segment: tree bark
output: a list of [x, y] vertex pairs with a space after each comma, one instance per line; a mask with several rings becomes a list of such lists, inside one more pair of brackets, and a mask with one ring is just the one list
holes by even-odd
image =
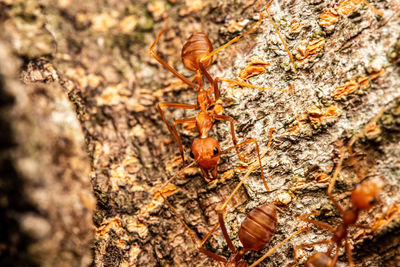
[[[29, 62], [27, 68], [21, 72], [19, 59], [13, 56], [13, 52], [8, 43], [0, 41], [0, 111], [1, 132], [0, 171], [1, 180], [0, 187], [1, 203], [0, 266], [88, 266], [92, 261], [93, 224], [92, 220], [95, 203], [89, 179], [90, 165], [81, 128], [71, 103], [57, 82], [53, 82], [57, 77], [52, 67], [43, 61]], [[21, 75], [25, 84], [20, 81]]]
[[[288, 90], [261, 90], [220, 83], [221, 99], [224, 105], [223, 114], [233, 117], [236, 132], [239, 142], [255, 137], [265, 153], [270, 129], [274, 129], [271, 151], [263, 160], [263, 166], [271, 192], [266, 192], [258, 169], [254, 171], [234, 199], [224, 220], [236, 248], [240, 245], [237, 234], [241, 222], [253, 208], [266, 203], [275, 203], [279, 208], [277, 231], [264, 250], [245, 254], [250, 264], [289, 235], [308, 224], [299, 220], [297, 216], [317, 210], [321, 213], [315, 218], [333, 225], [340, 223], [340, 216], [328, 199], [326, 192], [329, 179], [338, 160], [340, 147], [363, 129], [382, 107], [386, 110], [374, 126], [356, 142], [354, 148], [361, 177], [380, 176], [387, 182], [381, 195], [383, 202], [361, 215], [360, 223], [377, 227], [374, 231], [351, 229], [354, 243], [353, 258], [358, 266], [386, 266], [399, 264], [399, 220], [400, 134], [400, 25], [398, 1], [369, 1], [370, 8], [362, 1], [319, 1], [275, 0], [269, 11], [295, 59], [297, 71], [293, 69], [282, 44], [266, 16], [255, 31], [218, 53], [209, 71], [212, 77], [241, 78], [254, 85]], [[157, 53], [186, 78], [194, 75], [181, 64], [180, 50], [185, 40], [192, 32], [200, 30], [207, 33], [215, 49], [256, 24], [265, 7], [265, 1], [210, 1], [206, 0], [108, 1], [47, 0], [39, 1], [5, 0], [0, 3], [3, 40], [24, 63], [19, 69], [23, 82], [44, 82], [34, 76], [48, 77], [49, 67], [58, 77], [53, 82], [62, 88], [73, 104], [84, 134], [92, 171], [86, 180], [91, 180], [97, 204], [93, 219], [95, 225], [94, 266], [217, 266], [216, 262], [199, 252], [183, 226], [155, 191], [178, 171], [181, 165], [178, 146], [164, 124], [155, 106], [161, 101], [195, 104], [196, 96], [193, 88], [188, 88], [149, 55], [149, 49], [159, 31], [168, 23], [169, 27], [157, 45]], [[220, 182], [208, 185], [197, 167], [191, 168], [168, 189], [168, 198], [197, 236], [201, 239], [217, 221], [216, 206], [227, 197], [245, 173], [246, 164], [240, 162], [236, 154], [229, 152], [221, 158], [219, 168]], [[286, 266], [295, 264], [293, 246], [330, 238], [331, 233], [313, 226], [309, 231], [297, 235], [264, 261], [261, 266]], [[349, 194], [358, 178], [350, 161], [346, 160], [333, 192], [344, 206], [349, 204]], [[216, 122], [211, 134], [219, 140], [222, 149], [232, 146], [230, 129], [228, 123]], [[219, 229], [206, 245], [207, 249], [228, 258], [230, 253]], [[179, 129], [187, 159], [191, 141], [197, 136], [191, 125], [187, 124]], [[197, 112], [169, 108], [166, 114], [168, 121], [194, 116]], [[326, 249], [317, 246], [302, 253], [297, 260], [302, 264], [312, 253]], [[256, 160], [255, 150], [249, 146], [242, 151], [250, 163]], [[337, 266], [347, 266], [346, 256], [342, 250]], [[31, 68], [39, 62], [47, 68]], [[249, 67], [261, 66], [257, 73]]]

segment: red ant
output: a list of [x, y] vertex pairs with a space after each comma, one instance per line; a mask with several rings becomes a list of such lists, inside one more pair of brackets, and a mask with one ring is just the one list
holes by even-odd
[[[224, 263], [227, 266], [232, 266], [243, 267], [247, 266], [247, 262], [241, 258], [249, 250], [259, 250], [265, 247], [272, 237], [276, 228], [277, 216], [275, 205], [271, 204], [266, 204], [258, 207], [251, 211], [242, 223], [238, 233], [239, 238], [244, 247], [241, 250], [237, 251], [228, 235], [224, 220], [224, 213], [228, 204], [244, 182], [248, 178], [252, 171], [260, 165], [254, 162], [249, 168], [247, 172], [242, 179], [223, 204], [217, 208], [218, 216], [218, 222], [198, 245], [199, 251], [212, 258], [217, 261]], [[211, 235], [220, 227], [224, 237], [232, 253], [229, 259], [225, 258], [203, 248], [204, 243], [208, 240]], [[272, 248], [254, 263], [250, 266], [255, 266], [262, 261], [291, 238], [301, 232], [310, 229], [307, 227], [297, 231]], [[179, 215], [160, 190], [158, 191], [165, 201], [188, 231], [192, 241], [196, 244], [196, 239], [194, 234]], [[179, 175], [184, 170], [182, 169], [179, 173], [169, 180], [163, 187], [167, 186], [169, 182]], [[194, 162], [186, 167], [187, 168], [195, 163]]]
[[[197, 105], [177, 103], [161, 102], [156, 106], [162, 118], [168, 129], [178, 143], [183, 165], [185, 167], [184, 150], [181, 140], [176, 129], [177, 125], [185, 123], [195, 123], [200, 136], [191, 143], [191, 155], [199, 166], [206, 180], [209, 181], [217, 179], [217, 165], [221, 154], [235, 148], [240, 160], [245, 161], [238, 152], [238, 147], [250, 143], [255, 143], [258, 155], [259, 163], [261, 162], [258, 144], [254, 138], [238, 144], [236, 139], [233, 121], [232, 117], [217, 114], [216, 107], [220, 95], [218, 85], [218, 81], [225, 81], [248, 87], [263, 89], [270, 89], [252, 85], [242, 82], [221, 78], [213, 79], [206, 69], [212, 64], [213, 56], [226, 47], [237, 41], [245, 35], [253, 31], [262, 22], [263, 16], [261, 13], [259, 20], [254, 27], [228, 42], [217, 49], [213, 50], [212, 45], [206, 34], [200, 32], [196, 32], [191, 35], [185, 43], [182, 49], [181, 55], [184, 66], [195, 73], [195, 79], [197, 85], [180, 74], [170, 66], [156, 54], [155, 47], [161, 36], [166, 29], [163, 29], [157, 36], [150, 49], [150, 53], [158, 62], [186, 84], [195, 89], [197, 94]], [[218, 140], [208, 136], [215, 120], [229, 121], [234, 145], [233, 146], [221, 152]], [[162, 109], [163, 107], [167, 107], [189, 109], [201, 109], [196, 117], [180, 119], [173, 122], [172, 127], [168, 124]], [[209, 86], [206, 90], [203, 86], [203, 74], [209, 82]], [[293, 59], [278, 31], [277, 31], [293, 63]], [[273, 0], [266, 5], [266, 12], [273, 24], [273, 22], [267, 10]], [[261, 167], [261, 175], [266, 189], [268, 189]], [[214, 99], [210, 96], [214, 92]], [[275, 30], [277, 29], [274, 23]]]
[[[307, 267], [333, 267], [337, 263], [340, 248], [343, 244], [344, 240], [348, 262], [350, 267], [354, 266], [351, 254], [351, 250], [348, 233], [348, 228], [351, 226], [364, 229], [368, 229], [368, 227], [357, 223], [360, 211], [365, 210], [370, 210], [379, 198], [379, 194], [384, 186], [384, 182], [380, 177], [376, 177], [369, 179], [363, 181], [354, 188], [351, 194], [351, 201], [352, 205], [349, 208], [345, 209], [340, 205], [338, 201], [333, 198], [332, 191], [337, 177], [341, 169], [345, 152], [345, 149], [342, 147], [338, 164], [333, 174], [332, 179], [329, 185], [327, 192], [329, 198], [341, 215], [342, 223], [335, 227], [323, 222], [306, 218], [314, 213], [307, 214], [300, 216], [300, 219], [306, 222], [314, 224], [322, 228], [329, 230], [333, 232], [331, 239], [319, 241], [307, 244], [303, 244], [295, 247], [295, 256], [297, 250], [306, 247], [322, 244], [330, 244], [330, 245], [326, 253], [319, 252], [312, 255], [307, 261], [305, 265]], [[384, 108], [382, 108], [378, 114], [374, 117], [360, 133], [354, 136], [350, 141], [347, 148], [351, 159], [353, 158], [352, 146], [362, 133], [379, 119], [379, 117], [383, 114]], [[336, 249], [335, 254], [332, 259], [331, 254], [336, 244]], [[358, 178], [360, 178], [359, 170], [355, 166], [355, 170]]]

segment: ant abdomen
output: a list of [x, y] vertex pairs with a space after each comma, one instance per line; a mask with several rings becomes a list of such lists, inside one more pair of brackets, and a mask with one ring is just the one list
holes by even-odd
[[[184, 66], [189, 70], [196, 71], [200, 69], [199, 65], [200, 59], [206, 56], [213, 51], [212, 45], [207, 35], [201, 32], [195, 32], [190, 36], [184, 44], [182, 50], [181, 55], [183, 62]], [[210, 66], [212, 62], [212, 56], [203, 62], [204, 69]]]
[[275, 230], [277, 219], [277, 214], [275, 206], [272, 204], [265, 204], [267, 205], [260, 206], [251, 211], [242, 224], [239, 230], [238, 236], [240, 240], [243, 245], [244, 249], [249, 250], [257, 250], [261, 249], [269, 242], [273, 235]]

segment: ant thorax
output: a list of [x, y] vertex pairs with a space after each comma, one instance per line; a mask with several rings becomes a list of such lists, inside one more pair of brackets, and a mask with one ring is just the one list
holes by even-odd
[[209, 116], [207, 111], [201, 111], [196, 117], [196, 126], [200, 135], [201, 138], [207, 138], [210, 131], [213, 125], [213, 118], [210, 116]]

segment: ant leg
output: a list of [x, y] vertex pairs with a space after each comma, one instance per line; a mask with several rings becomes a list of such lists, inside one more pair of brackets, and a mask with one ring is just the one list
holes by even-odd
[[178, 134], [176, 133], [176, 129], [174, 132], [171, 127], [167, 121], [165, 117], [164, 113], [162, 109], [164, 107], [183, 108], [184, 109], [195, 109], [199, 107], [196, 105], [185, 104], [177, 103], [162, 102], [157, 104], [157, 108], [163, 120], [169, 131], [175, 138], [175, 139], [178, 143], [182, 158], [183, 162], [183, 167], [185, 164], [183, 153], [183, 147], [180, 139]]
[[[341, 215], [344, 215], [344, 210], [341, 206], [334, 198], [332, 194], [332, 192], [335, 182], [340, 171], [342, 167], [345, 151], [344, 147], [341, 147], [341, 152], [339, 157], [339, 161], [337, 166], [335, 169], [329, 185], [328, 188], [327, 193], [331, 201], [335, 206], [337, 208]], [[361, 135], [365, 133], [366, 129], [367, 129], [376, 123], [377, 120], [381, 117], [384, 112], [385, 108], [383, 107], [382, 107], [374, 118], [370, 120], [362, 130], [351, 138], [347, 146], [347, 150], [348, 150], [351, 158], [353, 158], [353, 152], [352, 147]], [[357, 176], [358, 177], [360, 173], [356, 163], [355, 164], [355, 169]], [[354, 159], [351, 160], [354, 161]]]
[[[364, 126], [364, 128], [351, 138], [349, 142], [348, 141], [347, 150], [348, 150], [353, 168], [354, 168], [358, 178], [358, 180], [360, 180], [361, 175], [356, 161], [354, 158], [353, 146], [355, 143], [367, 130], [369, 128], [376, 124], [377, 120], [381, 117], [385, 110], [385, 107], [381, 107], [381, 108], [377, 114]], [[361, 182], [360, 181], [356, 181], [359, 182]]]
[[224, 262], [228, 261], [223, 257], [216, 254], [207, 250], [202, 247], [204, 244], [214, 232], [218, 229], [219, 225], [219, 223], [217, 223], [203, 239], [199, 244], [198, 250], [204, 254], [218, 261], [226, 263]]
[[326, 223], [323, 222], [310, 219], [306, 218], [309, 216], [315, 214], [313, 213], [307, 213], [309, 214], [304, 214], [299, 217], [299, 219], [306, 222], [311, 223], [320, 227], [324, 229], [331, 230], [329, 231], [335, 232], [336, 229], [330, 225]]
[[157, 190], [156, 193], [162, 191], [162, 189], [168, 186], [168, 184], [169, 184], [177, 177], [181, 174], [187, 169], [194, 165], [195, 163], [194, 161], [191, 163], [190, 164], [179, 171], [171, 178], [165, 183], [162, 185], [161, 190]]
[[168, 70], [174, 75], [180, 79], [185, 83], [191, 87], [195, 88], [197, 91], [199, 87], [180, 74], [157, 55], [155, 51], [155, 47], [159, 40], [161, 36], [166, 30], [168, 28], [163, 28], [157, 36], [154, 42], [150, 48], [149, 51], [150, 55], [154, 58], [163, 66]]
[[[226, 149], [220, 152], [220, 154], [224, 153], [230, 150], [235, 149], [240, 146], [245, 145], [251, 143], [255, 143], [257, 152], [258, 160], [258, 164], [254, 163], [251, 165], [250, 169], [253, 170], [259, 166], [260, 166], [260, 169], [263, 182], [265, 187], [268, 192], [269, 190], [269, 188], [265, 180], [265, 177], [263, 171], [261, 159], [260, 152], [259, 148], [258, 143], [255, 139], [250, 139], [243, 142]], [[267, 149], [269, 148], [271, 140], [272, 140], [272, 136], [271, 134], [269, 141], [269, 145], [268, 143]], [[265, 154], [264, 152], [263, 157]]]
[[369, 226], [356, 223], [356, 224], [353, 225], [354, 227], [366, 230], [372, 230], [373, 228]]
[[202, 72], [206, 77], [209, 82], [212, 86], [214, 90], [214, 102], [215, 102], [219, 99], [220, 95], [218, 84], [218, 81], [222, 80], [219, 78], [213, 79], [207, 71], [202, 62], [200, 60], [199, 65], [200, 69]]
[[341, 151], [340, 153], [339, 160], [338, 164], [335, 169], [329, 185], [327, 191], [328, 196], [331, 202], [333, 203], [340, 213], [342, 215], [344, 214], [344, 210], [342, 206], [340, 205], [338, 201], [335, 200], [332, 194], [332, 192], [335, 182], [340, 171], [342, 167], [344, 156], [345, 151], [344, 147], [341, 147]]
[[332, 242], [328, 248], [326, 253], [329, 257], [331, 255], [334, 248], [336, 247], [337, 250], [340, 249], [339, 245], [336, 243], [332, 241]]
[[260, 263], [266, 258], [276, 251], [276, 250], [290, 239], [301, 232], [310, 229], [307, 227], [302, 229], [301, 229], [293, 233], [288, 237], [286, 238], [275, 246], [275, 247], [272, 248], [265, 254], [255, 262], [251, 265], [248, 267], [253, 267]]
[[339, 246], [336, 246], [336, 249], [335, 254], [332, 260], [328, 266], [329, 267], [333, 267], [335, 266], [337, 261], [338, 261], [339, 252], [340, 248]]
[[167, 204], [174, 214], [180, 221], [188, 231], [191, 238], [194, 244], [197, 244], [196, 239], [194, 234], [189, 227], [179, 215], [175, 209], [172, 205], [163, 194], [161, 191], [160, 194], [164, 200]]
[[172, 127], [173, 133], [179, 145], [179, 147], [183, 163], [183, 168], [185, 165], [184, 152], [182, 143], [176, 129], [176, 125], [181, 124], [187, 122], [195, 122], [197, 118], [193, 117], [192, 118], [188, 118], [177, 120], [173, 122], [173, 126]]
[[[207, 55], [202, 57], [200, 60], [200, 61], [201, 64], [198, 65], [201, 65], [216, 54], [228, 46], [236, 42], [242, 37], [254, 31], [261, 23], [264, 16], [261, 12], [260, 15], [258, 22], [251, 28], [245, 32], [233, 38], [233, 39], [214, 50]], [[208, 76], [205, 73], [206, 77]], [[210, 79], [209, 81], [211, 82]]]
[[351, 249], [350, 243], [348, 241], [348, 237], [346, 237], [345, 242], [345, 246], [347, 258], [349, 263], [349, 267], [354, 267], [353, 261], [351, 253], [352, 250]]
[[275, 130], [275, 128], [270, 128], [269, 131], [269, 136], [270, 134], [269, 139], [267, 145], [266, 151], [261, 155], [261, 159], [262, 158], [265, 156], [269, 149], [272, 142], [273, 134], [273, 133]]
[[[202, 57], [199, 62], [199, 66], [201, 71], [205, 76], [209, 82], [209, 83], [213, 85], [214, 91], [214, 100], [216, 101], [218, 100], [220, 95], [219, 92], [218, 85], [218, 81], [224, 79], [219, 78], [213, 79], [204, 66], [204, 62], [205, 62], [219, 52], [228, 46], [236, 42], [242, 37], [252, 32], [258, 27], [262, 20], [264, 16], [261, 12], [260, 17], [257, 23], [250, 29], [236, 37], [231, 40], [218, 48], [214, 50], [207, 55]], [[262, 87], [256, 87], [252, 85], [244, 83], [241, 83], [242, 86], [245, 86], [254, 88], [265, 89]], [[230, 80], [227, 81], [231, 81], [236, 84], [236, 81]]]
[[281, 41], [289, 57], [295, 71], [296, 73], [297, 71], [296, 66], [293, 58], [292, 55], [289, 50], [278, 29], [273, 20], [271, 16], [268, 11], [269, 6], [272, 4], [273, 0], [270, 0], [267, 5], [265, 10], [266, 10], [267, 15], [273, 26]]
[[[260, 25], [264, 15], [261, 13], [258, 21], [253, 27], [221, 46], [200, 59], [199, 64], [200, 69], [210, 83], [214, 86], [214, 90], [215, 102], [219, 97], [219, 92], [217, 83], [219, 80], [237, 84], [241, 86], [259, 89], [262, 90], [290, 91], [293, 89], [293, 85], [288, 89], [283, 89], [269, 88], [252, 85], [244, 82], [235, 81], [235, 80], [220, 78], [216, 78], [214, 81], [206, 70], [203, 64], [210, 58], [228, 46], [238, 41], [242, 37], [252, 32]], [[274, 28], [282, 42], [286, 50], [293, 65], [295, 71], [296, 71], [296, 67], [292, 56], [286, 44], [280, 34], [272, 19], [272, 18], [268, 12], [268, 9], [273, 0], [271, 0], [266, 7], [266, 12], [274, 27]]]
[[[202, 63], [206, 61], [220, 51], [238, 40], [245, 35], [250, 33], [253, 31], [258, 27], [262, 20], [264, 16], [261, 12], [260, 17], [258, 22], [250, 29], [242, 34], [238, 36], [237, 36], [230, 41], [216, 49], [207, 55], [201, 58], [200, 63]], [[288, 54], [295, 71], [296, 71], [296, 68], [294, 60], [285, 42], [279, 32], [278, 29], [273, 21], [273, 20], [268, 11], [269, 6], [271, 5], [273, 0], [270, 0], [266, 6], [266, 12], [269, 19], [272, 23], [274, 27], [274, 28], [282, 42]]]
[[[234, 127], [233, 120], [231, 117], [224, 115], [222, 115], [214, 114], [213, 117], [218, 120], [222, 120], [227, 121], [230, 123], [231, 132], [232, 136], [232, 140], [234, 144], [234, 146], [237, 146], [237, 139], [236, 139]], [[245, 159], [241, 156], [237, 147], [235, 147], [236, 152], [238, 156], [241, 161], [245, 162]]]
[[198, 243], [196, 241], [195, 235], [191, 230], [189, 227], [179, 215], [175, 208], [172, 205], [167, 199], [162, 192], [163, 192], [163, 188], [164, 188], [169, 184], [177, 177], [184, 172], [184, 170], [194, 165], [196, 163], [194, 162], [193, 162], [187, 166], [179, 171], [162, 186], [161, 189], [156, 191], [155, 194], [159, 193], [163, 199], [167, 204], [174, 214], [180, 221], [188, 231], [191, 238], [194, 244]]
[[[205, 75], [210, 84], [214, 84], [214, 81], [210, 74], [209, 74], [204, 66], [202, 59], [204, 58], [200, 59], [199, 64], [200, 71]], [[216, 95], [215, 98], [217, 98]], [[219, 93], [218, 96], [219, 98]]]
[[164, 113], [162, 109], [164, 107], [180, 108], [187, 109], [194, 109], [198, 108], [198, 105], [185, 104], [177, 103], [163, 102], [161, 102], [157, 104], [157, 108], [163, 120], [171, 134], [173, 135], [173, 134], [172, 130], [165, 117]]
[[379, 119], [383, 114], [385, 110], [385, 107], [381, 107], [381, 108], [377, 114], [371, 119], [359, 133], [353, 136], [350, 140], [348, 144], [348, 149], [352, 150], [351, 149], [351, 148], [358, 139], [365, 133], [366, 129], [367, 129], [374, 125]]
[[232, 253], [236, 253], [236, 249], [233, 244], [227, 232], [227, 230], [224, 221], [224, 215], [226, 208], [228, 204], [239, 189], [240, 187], [248, 177], [251, 173], [258, 166], [254, 165], [252, 165], [242, 179], [229, 196], [221, 206], [217, 208], [218, 217], [219, 223], [220, 226], [225, 239], [227, 243], [229, 248], [231, 249]]
[[227, 262], [226, 258], [223, 257], [216, 254], [201, 247], [197, 249], [199, 250], [199, 251], [208, 256], [212, 258], [217, 261], [219, 261], [225, 263]]
[[205, 242], [206, 242], [213, 232], [215, 232], [219, 225], [221, 228], [221, 230], [226, 241], [232, 253], [236, 253], [236, 249], [233, 244], [227, 232], [227, 231], [224, 220], [224, 213], [227, 206], [230, 201], [239, 189], [240, 187], [250, 174], [256, 167], [254, 164], [248, 171], [239, 183], [235, 188], [230, 195], [225, 201], [222, 206], [221, 206], [217, 208], [218, 217], [218, 221], [219, 221], [210, 231], [200, 243], [200, 245], [199, 250], [205, 254], [208, 255], [213, 252], [205, 251], [202, 247]]
[[281, 89], [265, 87], [254, 85], [248, 83], [235, 80], [231, 79], [223, 78], [218, 77], [213, 80], [211, 76], [208, 73], [201, 62], [200, 63], [199, 65], [201, 70], [206, 77], [212, 85], [212, 86], [214, 90], [214, 101], [216, 101], [219, 99], [220, 95], [219, 89], [218, 82], [221, 81], [227, 82], [231, 84], [235, 84], [243, 87], [254, 88], [260, 90], [264, 90], [279, 91], [288, 92], [293, 90], [295, 86], [291, 85], [288, 89]]
[[292, 85], [287, 89], [281, 89], [266, 87], [258, 86], [250, 84], [243, 82], [237, 81], [237, 80], [222, 78], [216, 78], [216, 80], [223, 81], [236, 84], [240, 86], [246, 87], [253, 88], [261, 90], [279, 91], [288, 92], [293, 90], [294, 89], [294, 85]]
[[[160, 190], [155, 193], [159, 193], [168, 206], [172, 211], [176, 217], [177, 217], [187, 230], [194, 244], [198, 244], [196, 240], [195, 235], [190, 228], [180, 216], [176, 210], [163, 194], [162, 192], [165, 187], [170, 183], [177, 177], [184, 172], [184, 170], [194, 165], [195, 161], [188, 165], [188, 166], [181, 170], [170, 179], [162, 186]], [[217, 228], [218, 228], [219, 224], [217, 223], [213, 228], [206, 236], [198, 245], [198, 247], [199, 251], [212, 258], [215, 260], [222, 262], [226, 262], [225, 258], [218, 255], [203, 248], [202, 247], [203, 245], [206, 241]]]
[[223, 78], [218, 77], [213, 80], [211, 76], [208, 73], [201, 62], [200, 63], [199, 65], [201, 70], [206, 77], [212, 85], [212, 86], [214, 90], [214, 101], [218, 100], [220, 96], [218, 82], [221, 81], [227, 82], [231, 84], [235, 84], [243, 87], [254, 88], [260, 90], [280, 91], [287, 92], [291, 91], [294, 89], [294, 85], [292, 85], [287, 89], [280, 89], [268, 87], [264, 87], [250, 84], [248, 83], [235, 80], [231, 79]]
[[376, 16], [383, 16], [383, 12], [375, 8], [369, 4], [367, 0], [362, 1], [373, 11], [373, 14], [374, 12]]
[[214, 90], [214, 101], [218, 100], [220, 96], [218, 84], [219, 81], [223, 81], [227, 82], [231, 84], [236, 84], [240, 86], [245, 87], [253, 88], [261, 90], [281, 91], [286, 92], [291, 91], [295, 88], [292, 84], [288, 89], [281, 89], [265, 87], [253, 85], [248, 83], [235, 80], [231, 79], [216, 77], [218, 78], [212, 79], [212, 78], [207, 71], [203, 65], [203, 64], [200, 60], [199, 65], [199, 66], [202, 72], [206, 77], [212, 86]]

